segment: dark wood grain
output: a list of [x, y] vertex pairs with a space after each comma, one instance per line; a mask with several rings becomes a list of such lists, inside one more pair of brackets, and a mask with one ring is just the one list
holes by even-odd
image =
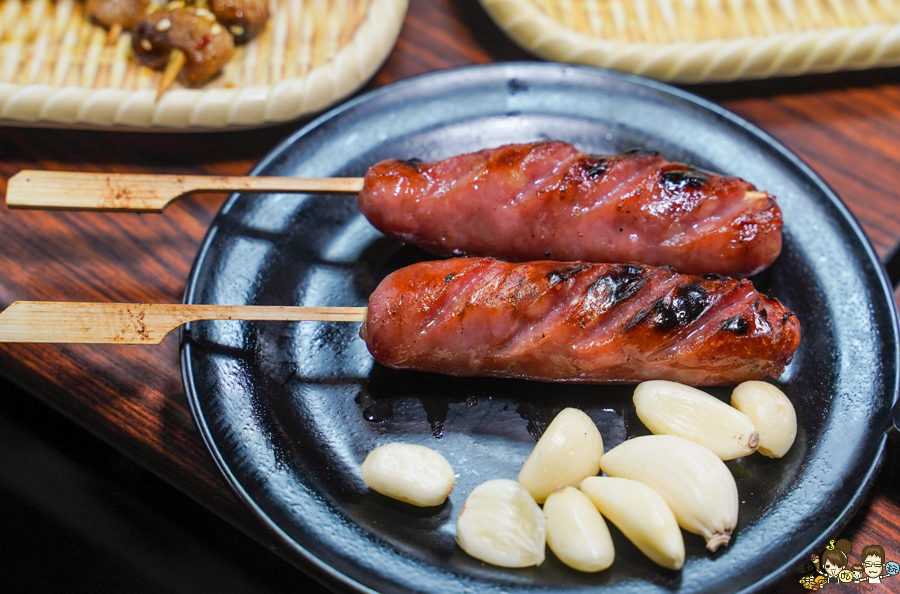
[[[233, 496], [205, 450], [188, 411], [180, 377], [176, 337], [172, 335], [157, 347], [0, 345], [0, 372], [232, 523], [265, 540], [262, 530]], [[0, 211], [0, 307], [21, 299], [156, 302], [179, 302], [198, 246], [224, 196], [196, 195], [173, 204], [164, 215]], [[861, 223], [880, 254], [887, 254], [900, 239], [900, 200], [896, 192], [900, 174], [900, 86], [896, 69], [687, 88], [745, 117], [794, 151], [834, 188]], [[0, 128], [0, 185], [22, 168], [128, 172], [246, 174], [270, 149], [305, 122], [300, 121], [253, 131], [199, 134], [145, 134]], [[531, 59], [495, 27], [475, 0], [413, 0], [396, 48], [364, 91], [421, 74], [464, 65]], [[842, 534], [858, 547], [874, 542], [900, 552], [900, 514], [896, 477], [885, 471], [860, 513]], [[788, 576], [778, 590], [801, 592], [795, 576]]]

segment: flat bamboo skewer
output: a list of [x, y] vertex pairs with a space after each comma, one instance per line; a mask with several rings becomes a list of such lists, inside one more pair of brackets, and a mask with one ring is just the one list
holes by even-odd
[[194, 304], [146, 304], [16, 301], [0, 314], [0, 342], [57, 343], [159, 344], [171, 331], [185, 323], [204, 320], [314, 321], [358, 322], [366, 320], [367, 307], [253, 306], [238, 306]]
[[24, 170], [12, 176], [8, 182], [6, 201], [9, 208], [51, 209], [56, 210], [92, 210], [146, 212], [162, 212], [168, 204], [184, 194], [202, 191], [298, 192], [359, 193], [363, 186], [363, 178], [295, 178], [291, 177], [125, 174]]
[[113, 23], [108, 31], [106, 42], [107, 46], [111, 46], [115, 45], [123, 31], [123, 27], [121, 23]]
[[158, 102], [171, 85], [176, 79], [186, 62], [186, 56], [183, 51], [174, 48], [170, 53], [169, 59], [160, 79], [157, 92], [157, 100]]

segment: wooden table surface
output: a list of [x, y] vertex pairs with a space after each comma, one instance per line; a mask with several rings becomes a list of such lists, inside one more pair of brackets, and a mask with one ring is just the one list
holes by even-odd
[[[159, 347], [0, 345], [0, 372], [230, 522], [265, 541], [267, 535], [231, 493], [205, 449], [191, 420], [180, 377], [177, 336], [173, 333]], [[163, 216], [157, 215], [0, 211], [0, 307], [17, 300], [179, 302], [199, 244], [224, 195], [196, 195], [172, 205]], [[900, 69], [821, 75], [780, 80], [685, 87], [750, 120], [794, 151], [833, 187], [861, 223], [879, 254], [886, 255], [900, 241]], [[127, 172], [245, 174], [274, 146], [305, 122], [300, 121], [255, 131], [185, 135], [0, 128], [0, 178], [4, 187], [9, 176], [24, 168]], [[505, 38], [474, 0], [413, 0], [399, 40], [387, 61], [364, 91], [424, 73], [470, 64], [534, 59]], [[876, 542], [900, 552], [900, 508], [892, 475], [884, 471], [862, 509], [840, 536], [854, 543]], [[780, 584], [784, 591], [802, 591], [792, 574]]]

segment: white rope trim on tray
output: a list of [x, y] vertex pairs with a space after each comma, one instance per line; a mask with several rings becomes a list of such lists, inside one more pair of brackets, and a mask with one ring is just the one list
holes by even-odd
[[[799, 14], [792, 0], [780, 0], [782, 27], [776, 26], [775, 16], [768, 12], [761, 12], [756, 27], [771, 31], [766, 34], [753, 34], [749, 27], [731, 26], [739, 36], [691, 41], [683, 38], [696, 36], [696, 31], [685, 30], [679, 40], [670, 26], [661, 26], [659, 22], [682, 21], [671, 13], [679, 5], [709, 5], [715, 2], [721, 10], [726, 5], [716, 0], [668, 0], [657, 0], [661, 10], [652, 14], [636, 8], [630, 17], [624, 13], [624, 4], [617, 0], [606, 0], [606, 20], [599, 17], [597, 0], [587, 0], [581, 7], [588, 16], [582, 23], [590, 32], [567, 26], [571, 20], [565, 11], [564, 0], [554, 0], [555, 13], [553, 19], [532, 0], [480, 0], [489, 15], [515, 42], [543, 59], [615, 69], [665, 81], [682, 82], [724, 81], [739, 79], [754, 79], [819, 72], [900, 65], [900, 22], [870, 22], [849, 12], [862, 4], [854, 1], [843, 14], [844, 19], [861, 24], [788, 31], [783, 24], [784, 14]], [[629, 17], [639, 29], [662, 34], [635, 42], [615, 37], [600, 38], [604, 31], [622, 31]], [[805, 17], [810, 22], [826, 22], [830, 19], [821, 11]], [[875, 14], [870, 5], [864, 13], [872, 20], [883, 19], [883, 13]], [[743, 0], [729, 0], [732, 9], [748, 4]], [[752, 7], [771, 6], [770, 2], [754, 0]], [[717, 13], [717, 18], [725, 18], [729, 13]], [[812, 6], [816, 2], [805, 2], [804, 6]]]

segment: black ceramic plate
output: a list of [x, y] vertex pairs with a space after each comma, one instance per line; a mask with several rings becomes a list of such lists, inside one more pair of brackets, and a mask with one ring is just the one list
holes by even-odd
[[[562, 407], [577, 406], [596, 420], [608, 449], [645, 431], [633, 412], [630, 387], [566, 386], [507, 380], [459, 379], [386, 369], [374, 364], [358, 334], [358, 324], [213, 322], [192, 324], [182, 335], [184, 379], [193, 412], [211, 453], [238, 495], [269, 528], [286, 555], [339, 590], [407, 593], [566, 592], [704, 592], [759, 590], [794, 571], [841, 529], [861, 502], [880, 465], [886, 421], [898, 387], [897, 321], [890, 290], [872, 248], [839, 200], [806, 166], [763, 133], [722, 109], [664, 85], [604, 71], [547, 64], [520, 64], [470, 68], [422, 77], [368, 94], [318, 119], [281, 145], [255, 170], [255, 174], [298, 176], [362, 176], [369, 165], [386, 158], [436, 159], [501, 144], [551, 138], [569, 141], [591, 153], [613, 153], [637, 147], [657, 150], [670, 159], [744, 178], [778, 196], [785, 220], [784, 251], [773, 267], [753, 280], [761, 291], [770, 291], [799, 315], [804, 334], [800, 350], [780, 381], [799, 413], [799, 434], [787, 457], [774, 461], [758, 455], [728, 463], [739, 485], [740, 521], [731, 546], [711, 556], [699, 537], [686, 533], [687, 561], [680, 573], [658, 568], [615, 531], [617, 558], [611, 570], [587, 575], [566, 568], [550, 554], [542, 566], [518, 571], [487, 566], [464, 554], [454, 543], [455, 518], [470, 490], [489, 478], [514, 478], [543, 428]], [[234, 195], [215, 220], [193, 270], [186, 298], [188, 303], [362, 306], [386, 272], [429, 256], [385, 239], [361, 216], [352, 196]], [[396, 441], [424, 444], [442, 453], [460, 475], [449, 502], [434, 509], [416, 509], [370, 492], [359, 477], [359, 464], [376, 445]]]

